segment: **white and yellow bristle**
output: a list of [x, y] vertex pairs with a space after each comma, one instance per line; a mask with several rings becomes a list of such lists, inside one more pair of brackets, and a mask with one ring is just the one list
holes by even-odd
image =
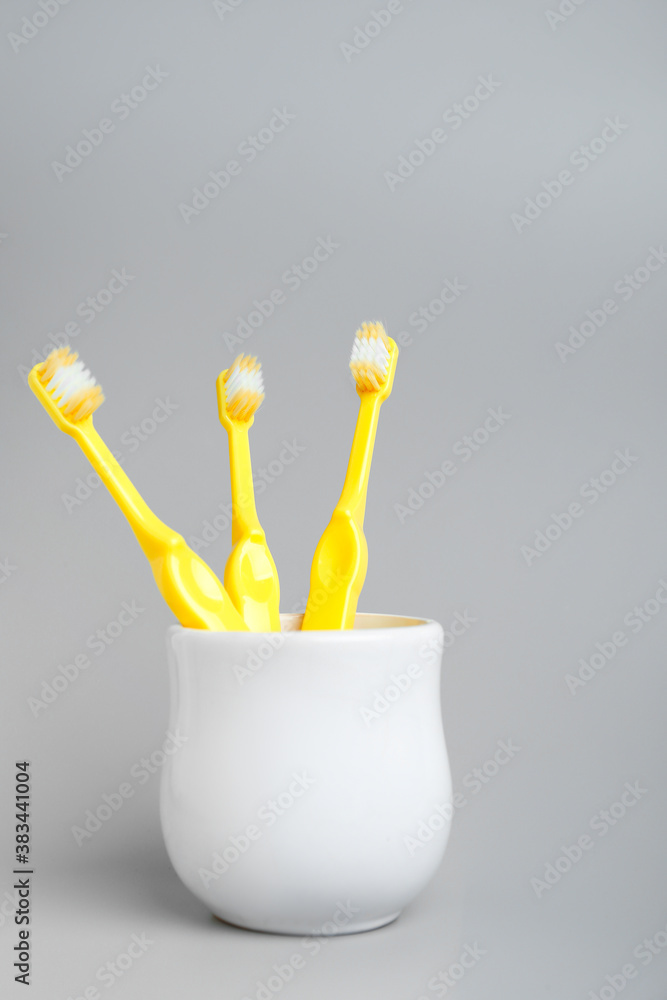
[[78, 358], [77, 354], [66, 347], [56, 349], [49, 354], [39, 371], [39, 378], [44, 388], [67, 419], [72, 422], [78, 422], [93, 413], [104, 401], [103, 391], [90, 372]]
[[264, 388], [260, 364], [255, 357], [245, 356], [241, 353], [225, 375], [225, 406], [228, 416], [235, 420], [246, 421], [252, 418], [264, 399]]
[[363, 391], [377, 391], [384, 386], [389, 372], [391, 346], [385, 330], [381, 322], [363, 324], [356, 334], [350, 361], [350, 368], [355, 381], [359, 389]]

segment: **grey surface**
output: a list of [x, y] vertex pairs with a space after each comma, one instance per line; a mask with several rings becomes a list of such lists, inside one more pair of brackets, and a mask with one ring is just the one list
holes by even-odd
[[[391, 334], [414, 337], [401, 351], [393, 396], [383, 409], [368, 500], [369, 572], [359, 609], [422, 615], [447, 623], [466, 610], [478, 620], [445, 654], [442, 708], [456, 789], [509, 738], [522, 750], [457, 813], [445, 861], [433, 883], [394, 925], [374, 933], [327, 942], [281, 991], [285, 997], [413, 998], [442, 996], [427, 985], [471, 944], [486, 953], [454, 988], [457, 999], [613, 996], [608, 980], [630, 961], [638, 972], [621, 990], [628, 1000], [656, 1000], [667, 992], [667, 949], [644, 965], [633, 949], [665, 928], [665, 609], [633, 632], [623, 618], [652, 597], [667, 572], [664, 370], [665, 265], [630, 297], [613, 287], [667, 240], [665, 6], [655, 1], [590, 0], [550, 27], [546, 3], [411, 2], [348, 64], [341, 47], [380, 5], [241, 2], [220, 17], [212, 3], [179, 1], [68, 3], [16, 53], [7, 37], [37, 5], [6, 0], [0, 13], [3, 156], [0, 261], [3, 294], [3, 511], [0, 557], [14, 567], [0, 585], [3, 645], [1, 891], [11, 886], [13, 760], [32, 759], [35, 857], [33, 998], [79, 997], [136, 932], [155, 942], [111, 989], [115, 998], [253, 998], [276, 964], [305, 949], [299, 940], [246, 933], [216, 924], [178, 881], [167, 862], [158, 822], [158, 775], [154, 775], [92, 839], [78, 848], [70, 829], [163, 740], [168, 708], [163, 634], [172, 619], [118, 510], [100, 488], [69, 512], [63, 499], [90, 470], [76, 446], [57, 432], [24, 384], [19, 370], [119, 268], [136, 277], [72, 342], [107, 392], [96, 425], [158, 514], [191, 539], [229, 498], [226, 441], [217, 420], [214, 379], [235, 355], [223, 338], [324, 237], [341, 244], [245, 343], [263, 362], [268, 395], [251, 438], [257, 468], [277, 458], [285, 439], [305, 448], [257, 500], [281, 577], [284, 610], [294, 609], [306, 593], [311, 554], [340, 489], [357, 405], [345, 368], [354, 330], [363, 319], [381, 318]], [[296, 118], [188, 225], [177, 208], [271, 118], [275, 106]], [[146, 610], [37, 718], [27, 701], [132, 599]], [[570, 163], [574, 182], [521, 233], [510, 218], [567, 166], [572, 152], [600, 135], [607, 117], [628, 125], [584, 173]], [[393, 193], [383, 175], [439, 125], [448, 139]], [[73, 172], [58, 180], [51, 164], [107, 115], [116, 127]], [[520, 549], [577, 498], [585, 513], [529, 566]], [[594, 848], [539, 899], [532, 880], [586, 832]], [[587, 684], [570, 693], [565, 677], [621, 628], [629, 640]], [[402, 523], [394, 507], [449, 457], [458, 471]], [[554, 347], [611, 297], [619, 309], [563, 363]], [[139, 83], [149, 65], [169, 75], [125, 120], [109, 113], [113, 100]], [[512, 416], [467, 463], [453, 449], [498, 406]], [[501, 85], [459, 129], [441, 117], [489, 75]], [[423, 333], [408, 317], [440, 292], [446, 278], [467, 288]], [[584, 484], [610, 466], [617, 448], [637, 458], [595, 504], [579, 495]], [[589, 823], [636, 781], [647, 792], [604, 837]], [[179, 406], [134, 452], [127, 430], [150, 416], [159, 398]], [[13, 924], [0, 927], [2, 996], [23, 995], [12, 982]], [[229, 540], [224, 531], [201, 554], [222, 574]]]

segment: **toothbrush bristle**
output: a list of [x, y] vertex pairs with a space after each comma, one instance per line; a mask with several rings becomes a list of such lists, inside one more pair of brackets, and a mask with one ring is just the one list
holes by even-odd
[[390, 343], [385, 330], [381, 322], [363, 324], [356, 334], [350, 361], [350, 368], [358, 388], [364, 391], [376, 391], [382, 388], [386, 381], [389, 369], [390, 355]]
[[246, 356], [240, 354], [229, 369], [225, 378], [225, 405], [228, 414], [232, 419], [246, 421], [252, 418], [264, 399], [264, 390], [260, 364], [255, 357]]
[[72, 422], [77, 422], [93, 413], [104, 401], [102, 389], [77, 355], [67, 347], [56, 349], [49, 354], [39, 372], [40, 381], [53, 400], [67, 419]]

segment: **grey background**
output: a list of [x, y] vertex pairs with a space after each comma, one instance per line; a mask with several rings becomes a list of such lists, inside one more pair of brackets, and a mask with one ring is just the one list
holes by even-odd
[[[455, 789], [508, 738], [522, 749], [456, 816], [445, 861], [431, 885], [394, 925], [376, 932], [327, 942], [283, 990], [284, 997], [435, 997], [427, 983], [475, 942], [486, 954], [452, 991], [461, 1000], [508, 994], [523, 999], [596, 996], [628, 961], [639, 970], [623, 991], [628, 1000], [665, 996], [667, 951], [642, 966], [632, 950], [665, 928], [665, 610], [632, 635], [622, 619], [653, 596], [667, 571], [664, 370], [665, 266], [625, 303], [613, 288], [667, 238], [665, 4], [588, 0], [552, 26], [556, 2], [411, 2], [348, 64], [341, 48], [382, 4], [245, 1], [227, 12], [203, 1], [69, 3], [15, 53], [8, 37], [38, 5], [6, 0], [0, 13], [3, 156], [0, 255], [3, 296], [3, 509], [0, 556], [13, 567], [0, 585], [3, 645], [1, 891], [11, 888], [13, 760], [30, 757], [34, 776], [34, 998], [77, 997], [136, 932], [155, 942], [112, 988], [113, 997], [253, 997], [272, 969], [303, 949], [297, 939], [248, 933], [215, 923], [171, 871], [160, 837], [157, 773], [86, 844], [77, 847], [70, 830], [162, 742], [169, 708], [163, 633], [172, 620], [124, 518], [101, 488], [69, 511], [64, 499], [90, 471], [77, 446], [57, 432], [24, 384], [21, 369], [121, 267], [135, 278], [72, 342], [108, 395], [96, 425], [158, 515], [191, 539], [229, 498], [226, 438], [216, 416], [214, 377], [235, 357], [223, 338], [324, 237], [341, 245], [244, 345], [262, 360], [268, 396], [251, 436], [255, 465], [265, 466], [294, 438], [305, 450], [258, 498], [258, 508], [281, 575], [283, 610], [292, 610], [306, 594], [311, 554], [340, 490], [357, 407], [346, 366], [354, 330], [363, 319], [383, 319], [390, 334], [410, 333], [378, 434], [365, 520], [371, 562], [359, 609], [428, 616], [446, 624], [466, 610], [478, 620], [444, 655], [443, 710]], [[269, 120], [277, 106], [296, 118], [188, 225], [177, 208]], [[590, 820], [637, 780], [648, 791], [589, 853], [540, 898], [532, 882], [590, 827]], [[133, 599], [146, 611], [36, 718], [28, 701]], [[489, 74], [501, 85], [414, 173], [392, 193], [384, 176]], [[401, 521], [395, 508], [498, 406], [512, 417], [418, 510]], [[628, 127], [558, 198], [519, 234], [511, 219], [601, 131], [608, 116]], [[59, 183], [51, 165], [105, 116], [117, 123], [98, 148]], [[619, 628], [630, 640], [590, 682], [571, 693], [565, 679]], [[585, 513], [529, 567], [520, 550], [577, 498]], [[554, 346], [611, 296], [620, 308], [564, 363]], [[124, 122], [108, 112], [114, 99], [140, 82], [149, 65], [169, 75]], [[637, 458], [595, 505], [581, 499], [580, 487], [610, 465], [618, 448]], [[408, 320], [456, 277], [467, 290], [421, 333]], [[134, 452], [122, 435], [150, 416], [159, 398], [179, 406]], [[22, 995], [11, 970], [15, 928], [6, 917], [0, 929], [2, 995]], [[222, 575], [229, 541], [225, 530], [201, 554]]]

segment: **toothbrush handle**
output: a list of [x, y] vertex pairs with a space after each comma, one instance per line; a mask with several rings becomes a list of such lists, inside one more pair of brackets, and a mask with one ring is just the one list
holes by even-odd
[[94, 427], [91, 418], [89, 423], [77, 436], [78, 443], [129, 522], [147, 558], [151, 560], [158, 555], [171, 543], [175, 543], [182, 537], [159, 520], [146, 503]]
[[242, 537], [252, 532], [261, 531], [255, 503], [248, 429], [232, 425], [227, 428], [229, 441], [229, 456], [232, 504], [232, 546]]
[[368, 557], [367, 543], [363, 532], [349, 512], [336, 509], [317, 546], [311, 568], [308, 600], [302, 624], [302, 630], [326, 629], [345, 629], [353, 627], [358, 601], [366, 576]]
[[312, 562], [308, 602], [301, 630], [326, 629], [345, 629], [353, 627], [359, 597], [364, 583], [367, 570], [368, 552], [363, 526], [370, 468], [382, 399], [377, 394], [360, 393], [360, 406], [343, 491], [329, 523], [319, 542]]
[[185, 627], [214, 630], [248, 630], [220, 581], [202, 559], [188, 546], [183, 537], [158, 519], [140, 495], [97, 432], [90, 419], [77, 429], [76, 438], [82, 449], [126, 517], [147, 557], [160, 592], [178, 620]]
[[232, 548], [225, 568], [224, 583], [235, 607], [251, 631], [280, 631], [279, 600], [280, 588], [277, 570], [256, 512], [248, 432], [249, 426], [240, 427], [230, 420], [223, 422], [228, 432], [232, 503]]
[[364, 392], [360, 394], [360, 405], [343, 490], [336, 509], [350, 512], [361, 532], [363, 528], [370, 470], [379, 418], [380, 407], [383, 401], [376, 393]]
[[357, 605], [367, 570], [368, 550], [363, 528], [369, 476], [381, 404], [391, 393], [399, 349], [390, 339], [390, 359], [385, 381], [381, 389], [371, 392], [356, 389], [361, 401], [342, 493], [329, 524], [318, 542], [311, 568], [309, 597], [301, 628], [305, 630], [324, 629], [346, 629], [354, 627]]

